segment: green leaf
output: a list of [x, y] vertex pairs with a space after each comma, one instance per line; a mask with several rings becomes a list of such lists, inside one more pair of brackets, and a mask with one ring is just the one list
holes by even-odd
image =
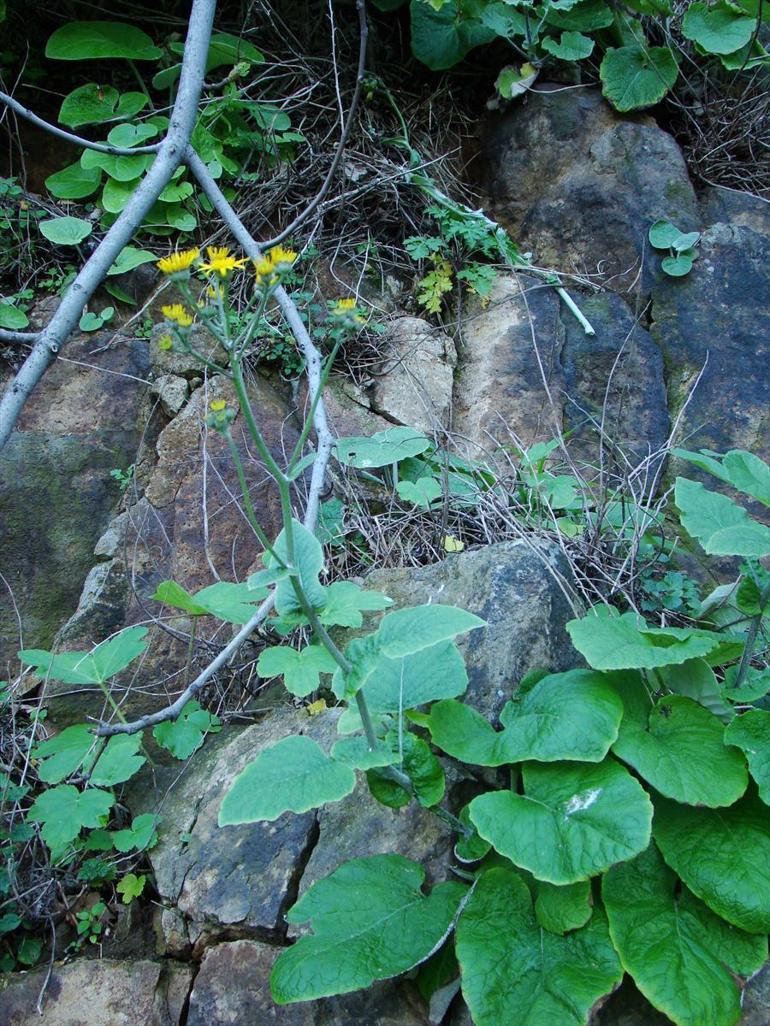
[[691, 271], [693, 264], [693, 256], [684, 251], [674, 256], [667, 256], [662, 259], [661, 264], [662, 270], [668, 275], [674, 277], [682, 277], [686, 275]]
[[119, 212], [135, 190], [137, 181], [153, 162], [153, 154], [114, 155], [88, 149], [81, 158], [81, 166], [86, 169], [101, 168], [109, 177], [107, 185], [111, 185], [111, 190], [107, 195], [110, 206], [105, 209], [119, 208], [111, 212]]
[[680, 1026], [729, 1026], [739, 1020], [741, 1011], [740, 993], [730, 971], [747, 975], [759, 968], [767, 956], [767, 939], [750, 935], [732, 927], [716, 916], [685, 888], [681, 888], [675, 875], [664, 863], [655, 847], [651, 846], [634, 860], [612, 867], [603, 880], [602, 894], [608, 917], [611, 937], [625, 969], [648, 1000]]
[[84, 724], [78, 724], [64, 729], [60, 734], [36, 746], [31, 753], [33, 758], [43, 760], [37, 768], [38, 778], [45, 783], [56, 784], [67, 778], [79, 768], [96, 742], [96, 738], [90, 728]]
[[384, 616], [375, 635], [377, 647], [387, 658], [396, 658], [410, 655], [472, 630], [486, 626], [486, 622], [473, 614], [453, 606], [438, 604], [428, 604], [397, 610]]
[[591, 1009], [601, 997], [614, 989], [622, 978], [622, 970], [609, 938], [606, 919], [600, 911], [595, 912], [587, 926], [564, 937], [546, 931], [536, 921], [528, 888], [519, 875], [507, 868], [488, 869], [479, 879], [460, 915], [456, 931], [456, 951], [462, 974], [462, 990], [475, 1026], [584, 1026]]
[[560, 9], [553, 3], [545, 18], [547, 24], [565, 30], [581, 32], [592, 32], [598, 29], [610, 27], [613, 21], [613, 10], [604, 0], [585, 0], [569, 9]]
[[99, 168], [86, 169], [78, 162], [67, 167], [45, 179], [45, 183], [48, 190], [55, 198], [70, 200], [81, 199], [91, 195], [98, 187], [101, 181], [102, 174]]
[[682, 33], [684, 37], [696, 43], [709, 53], [718, 54], [730, 54], [739, 49], [749, 42], [754, 32], [755, 19], [744, 14], [736, 12], [735, 8], [725, 3], [708, 4], [699, 2], [689, 4], [682, 22]]
[[485, 793], [470, 803], [470, 816], [480, 836], [491, 842], [497, 851], [541, 880], [557, 884], [569, 884], [601, 873], [614, 863], [632, 858], [649, 844], [652, 806], [644, 789], [626, 770], [611, 759], [597, 765], [562, 763], [546, 764], [528, 763], [523, 766], [524, 796], [508, 791]]
[[167, 580], [159, 584], [152, 598], [157, 601], [189, 613], [194, 616], [206, 615], [208, 611], [204, 606], [194, 600], [190, 593], [172, 580]]
[[153, 814], [143, 814], [134, 818], [130, 828], [117, 831], [112, 834], [112, 840], [117, 851], [124, 853], [135, 850], [142, 851], [153, 846], [157, 837], [155, 828], [161, 817]]
[[126, 667], [129, 663], [146, 649], [147, 628], [137, 626], [124, 629], [112, 638], [98, 645], [90, 652], [72, 652], [56, 654], [43, 650], [22, 650], [17, 654], [25, 664], [35, 666], [39, 675], [65, 683], [78, 684], [103, 683]]
[[76, 838], [83, 827], [98, 827], [109, 813], [115, 799], [111, 793], [96, 789], [90, 789], [80, 792], [73, 785], [62, 784], [41, 793], [30, 808], [27, 818], [35, 822], [42, 822], [41, 836], [50, 848], [57, 851]]
[[496, 33], [473, 18], [461, 19], [457, 0], [447, 0], [438, 11], [422, 0], [412, 0], [410, 7], [411, 19], [411, 42], [413, 55], [432, 70], [442, 70], [452, 67], [464, 58], [472, 48], [494, 40]]
[[59, 122], [73, 129], [89, 124], [99, 124], [112, 120], [133, 117], [146, 106], [149, 101], [147, 95], [141, 92], [128, 92], [119, 94], [113, 86], [89, 83], [77, 88], [67, 95], [62, 103], [59, 114]]
[[122, 895], [122, 903], [128, 905], [143, 893], [147, 878], [145, 874], [138, 876], [133, 873], [128, 873], [116, 884], [116, 891]]
[[707, 489], [698, 482], [683, 478], [677, 478], [675, 486], [675, 502], [679, 510], [682, 525], [688, 533], [699, 542], [707, 553], [713, 555], [736, 555], [751, 558], [760, 558], [770, 554], [770, 528], [750, 518], [746, 510], [728, 497]]
[[[770, 667], [760, 670], [753, 667], [749, 667], [740, 687], [735, 688], [735, 682], [740, 666], [734, 666], [727, 669], [720, 690], [721, 698], [727, 703], [731, 702], [741, 704], [749, 702], [754, 702], [763, 697], [770, 691]], [[734, 709], [728, 705], [730, 714], [727, 722], [732, 720], [734, 716]]]
[[748, 762], [750, 772], [758, 786], [760, 798], [766, 805], [770, 805], [770, 712], [758, 709], [750, 709], [734, 719], [725, 731], [725, 743], [740, 748], [744, 753]]
[[[294, 566], [299, 572], [299, 580], [306, 597], [312, 607], [321, 608], [325, 602], [326, 593], [318, 578], [324, 567], [324, 559], [322, 547], [317, 538], [298, 521], [292, 519], [292, 532], [294, 547]], [[290, 577], [278, 582], [275, 593], [275, 607], [280, 616], [302, 611]], [[275, 541], [273, 548], [279, 559], [287, 565], [291, 563], [288, 552], [285, 528]], [[263, 561], [267, 569], [275, 569], [278, 565], [277, 561], [266, 552]]]
[[362, 612], [378, 611], [386, 608], [393, 604], [392, 600], [380, 592], [364, 589], [351, 581], [337, 581], [328, 586], [325, 591], [325, 605], [319, 613], [319, 619], [324, 625], [354, 628], [361, 628], [363, 621]]
[[115, 735], [109, 739], [90, 776], [90, 782], [95, 785], [109, 787], [126, 781], [136, 773], [147, 760], [144, 756], [138, 754], [142, 743], [142, 736], [139, 732], [132, 735], [125, 734]]
[[424, 508], [429, 508], [431, 504], [442, 496], [442, 488], [436, 478], [431, 476], [423, 476], [414, 482], [406, 480], [400, 481], [396, 487], [399, 497], [405, 501]]
[[69, 22], [55, 31], [47, 42], [45, 54], [48, 58], [64, 60], [75, 60], [109, 58], [124, 58], [132, 60], [156, 60], [162, 56], [162, 50], [153, 44], [149, 36], [133, 25], [109, 21], [89, 21], [85, 22]]
[[546, 761], [569, 760], [599, 762], [603, 760], [617, 736], [622, 714], [622, 705], [609, 679], [598, 673], [587, 670], [574, 670], [544, 677], [517, 703], [508, 707], [504, 730], [498, 733], [475, 709], [455, 701], [441, 701], [432, 706], [426, 725], [431, 732], [433, 743], [450, 755], [465, 762], [483, 766], [498, 766], [527, 760]]
[[153, 729], [153, 735], [158, 744], [168, 750], [176, 758], [182, 760], [189, 758], [203, 743], [205, 733], [217, 733], [220, 728], [220, 719], [202, 708], [197, 701], [191, 700], [185, 706], [176, 720], [159, 723]]
[[562, 33], [559, 43], [551, 36], [545, 36], [541, 41], [541, 45], [544, 50], [561, 60], [568, 61], [575, 61], [584, 59], [592, 54], [595, 41], [579, 32], [567, 31]]
[[223, 800], [219, 815], [220, 826], [276, 819], [285, 812], [303, 813], [327, 803], [341, 800], [353, 791], [356, 783], [355, 773], [351, 767], [327, 757], [316, 742], [305, 736], [288, 736], [266, 749], [238, 775]]
[[686, 250], [691, 248], [698, 240], [700, 236], [699, 232], [683, 233], [671, 222], [667, 220], [658, 220], [649, 228], [648, 237], [651, 245], [656, 248]]
[[770, 465], [753, 454], [744, 450], [731, 450], [722, 457], [707, 450], [698, 453], [678, 448], [672, 451], [678, 458], [685, 459], [702, 469], [731, 484], [738, 490], [742, 491], [766, 505], [770, 506]]
[[658, 668], [657, 672], [666, 688], [675, 693], [691, 698], [724, 722], [728, 722], [734, 717], [734, 711], [725, 701], [713, 670], [704, 659], [689, 660], [678, 666]]
[[739, 928], [752, 933], [767, 933], [770, 929], [770, 817], [766, 806], [750, 793], [736, 804], [726, 809], [712, 810], [680, 805], [663, 798], [656, 798], [654, 836], [665, 860], [695, 894], [717, 914]]
[[699, 634], [683, 629], [670, 628], [662, 629], [649, 627], [641, 616], [630, 611], [622, 614], [610, 607], [597, 606], [584, 618], [570, 621], [566, 626], [574, 646], [593, 668], [601, 670], [646, 669], [678, 664], [708, 654], [720, 643], [717, 635]]
[[438, 884], [427, 898], [421, 890], [425, 874], [421, 866], [399, 855], [377, 855], [348, 861], [328, 877], [314, 884], [291, 909], [286, 918], [292, 924], [312, 922], [313, 935], [301, 935], [295, 944], [281, 952], [271, 974], [272, 997], [279, 1004], [315, 999], [368, 987], [376, 980], [391, 978], [407, 971], [422, 962], [438, 948], [449, 931], [466, 888], [455, 882]]
[[[456, 645], [450, 641], [402, 658], [390, 659], [379, 653], [365, 661], [365, 667], [358, 678], [362, 683], [364, 696], [373, 716], [385, 713], [402, 713], [434, 700], [456, 697], [466, 691], [468, 680], [465, 663]], [[344, 682], [340, 673], [335, 675], [333, 685], [336, 695], [344, 691]], [[355, 657], [359, 649], [354, 640], [346, 647], [347, 658]]]
[[212, 615], [229, 623], [246, 624], [253, 616], [256, 611], [254, 603], [260, 603], [267, 593], [254, 590], [246, 583], [217, 582], [202, 589], [193, 596], [174, 581], [165, 581], [159, 585], [153, 597], [156, 600], [184, 611], [193, 616]]
[[367, 740], [363, 735], [339, 740], [334, 745], [331, 752], [331, 757], [336, 761], [349, 766], [354, 769], [367, 770], [395, 764], [399, 761], [398, 754], [388, 745], [380, 741], [374, 749], [370, 749]]
[[612, 747], [613, 753], [629, 765], [663, 795], [683, 803], [716, 807], [731, 805], [743, 794], [748, 783], [748, 776], [743, 758], [724, 743], [724, 726], [717, 717], [689, 698], [677, 695], [664, 697], [655, 703], [651, 702], [640, 678], [618, 681], [618, 689], [623, 701], [624, 713], [618, 737]]
[[[445, 786], [445, 778], [443, 768], [424, 740], [408, 732], [399, 739], [397, 735], [388, 737], [393, 749], [399, 745], [402, 756], [399, 767], [411, 780], [417, 800], [424, 807], [430, 807], [439, 803], [444, 796]], [[397, 783], [389, 779], [386, 774], [374, 769], [367, 772], [367, 779], [371, 793], [381, 803], [393, 808], [398, 808], [410, 802], [411, 795]]]
[[556, 886], [546, 882], [538, 881], [535, 905], [535, 914], [538, 924], [550, 932], [561, 935], [584, 926], [592, 916], [591, 886], [590, 881], [581, 881], [565, 886]]
[[310, 645], [299, 651], [283, 646], [279, 646], [265, 649], [260, 655], [257, 664], [257, 672], [263, 677], [283, 676], [286, 689], [297, 697], [305, 697], [320, 687], [320, 673], [331, 674], [337, 669], [337, 663], [322, 645]]
[[672, 52], [668, 47], [646, 47], [633, 45], [607, 50], [600, 67], [604, 95], [619, 112], [651, 106], [660, 101], [674, 84], [678, 76], [678, 64]]
[[111, 145], [122, 148], [130, 148], [144, 143], [159, 134], [159, 127], [149, 122], [127, 123], [120, 124], [111, 129], [107, 137], [107, 141]]
[[29, 319], [26, 313], [6, 301], [0, 301], [0, 328], [4, 328], [10, 330], [22, 330], [29, 325]]
[[413, 429], [405, 427], [394, 427], [367, 437], [350, 436], [338, 439], [335, 446], [335, 455], [340, 463], [359, 469], [376, 469], [396, 463], [406, 458], [416, 456], [425, 451], [430, 445], [429, 439]]
[[107, 276], [119, 275], [124, 274], [144, 264], [157, 261], [156, 255], [148, 251], [132, 246], [125, 246], [107, 272]]
[[478, 861], [486, 856], [491, 848], [491, 844], [479, 836], [470, 819], [470, 809], [467, 804], [461, 811], [458, 817], [463, 824], [471, 829], [472, 833], [468, 836], [459, 836], [454, 848], [455, 857], [461, 862], [470, 863]]
[[40, 221], [39, 228], [44, 237], [55, 244], [72, 246], [77, 245], [92, 233], [93, 225], [90, 221], [69, 216], [63, 216]]

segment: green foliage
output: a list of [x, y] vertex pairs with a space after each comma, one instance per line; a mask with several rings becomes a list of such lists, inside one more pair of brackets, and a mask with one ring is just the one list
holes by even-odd
[[648, 236], [650, 243], [655, 249], [668, 250], [668, 255], [661, 260], [661, 269], [668, 275], [674, 277], [680, 277], [688, 274], [697, 256], [696, 246], [700, 238], [700, 233], [696, 232], [683, 233], [671, 222], [667, 220], [657, 220], [649, 229]]
[[69, 246], [76, 246], [91, 234], [94, 226], [87, 220], [70, 216], [62, 216], [38, 222], [41, 234], [50, 241], [58, 245]]
[[203, 709], [196, 700], [190, 700], [175, 720], [168, 720], [158, 724], [153, 729], [153, 736], [158, 744], [169, 751], [176, 758], [182, 760], [188, 759], [202, 744], [206, 733], [217, 733], [221, 728], [221, 722], [218, 717]]
[[211, 615], [230, 623], [245, 624], [252, 618], [255, 612], [254, 604], [262, 601], [267, 593], [264, 589], [255, 589], [244, 583], [234, 583], [219, 581], [198, 591], [194, 596], [173, 581], [163, 581], [157, 588], [153, 598], [158, 601], [182, 611], [193, 617]]

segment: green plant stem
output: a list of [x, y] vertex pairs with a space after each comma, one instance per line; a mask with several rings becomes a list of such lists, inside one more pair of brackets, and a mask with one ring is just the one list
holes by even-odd
[[770, 584], [760, 592], [759, 603], [760, 612], [752, 618], [748, 630], [744, 650], [732, 688], [736, 690], [741, 687], [748, 673], [753, 655], [757, 637], [764, 615], [764, 609], [770, 599]]
[[314, 414], [321, 396], [329, 377], [335, 359], [341, 345], [341, 337], [335, 344], [321, 372], [319, 387], [312, 402], [306, 418], [304, 426], [292, 453], [289, 466], [290, 473], [299, 459], [303, 448], [312, 429]]
[[155, 109], [151, 95], [143, 78], [134, 60], [127, 58], [127, 62], [142, 92], [147, 98], [149, 102], [149, 106], [151, 111]]
[[259, 523], [253, 506], [242, 462], [235, 442], [229, 429], [224, 434], [236, 471], [241, 491], [247, 518], [259, 541], [263, 547], [278, 564], [280, 568], [284, 568], [285, 564], [275, 551], [266, 534]]

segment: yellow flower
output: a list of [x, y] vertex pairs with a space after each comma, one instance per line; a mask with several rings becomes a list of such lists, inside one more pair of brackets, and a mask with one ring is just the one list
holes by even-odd
[[364, 324], [364, 319], [358, 312], [355, 298], [346, 298], [337, 300], [330, 305], [330, 312], [333, 317], [344, 319], [345, 324], [352, 326], [354, 324]]
[[163, 306], [160, 310], [166, 319], [175, 323], [181, 327], [187, 327], [192, 326], [194, 318], [186, 310], [182, 305], [177, 303], [169, 306]]
[[356, 302], [354, 298], [346, 298], [337, 300], [334, 304], [334, 312], [344, 313], [349, 312], [354, 310], [356, 306]]
[[222, 399], [211, 401], [210, 406], [211, 411], [215, 412], [219, 412], [223, 411], [226, 407], [226, 401]]
[[165, 274], [170, 275], [188, 271], [191, 266], [200, 256], [200, 251], [197, 247], [193, 249], [179, 252], [175, 252], [165, 257], [160, 259], [157, 263], [158, 268]]
[[270, 259], [265, 258], [255, 262], [256, 281], [259, 286], [266, 286], [270, 287], [278, 283], [279, 278], [275, 275], [273, 265]]
[[277, 270], [285, 270], [291, 267], [297, 258], [297, 252], [286, 249], [281, 246], [276, 246], [268, 252], [267, 256], [271, 263], [273, 268]]
[[158, 339], [158, 348], [164, 351], [171, 350], [173, 345], [171, 337], [167, 335], [165, 335]]
[[225, 247], [207, 247], [208, 263], [204, 263], [200, 264], [200, 270], [209, 273], [217, 274], [224, 279], [230, 272], [245, 265], [246, 259], [238, 259], [230, 255], [230, 251]]

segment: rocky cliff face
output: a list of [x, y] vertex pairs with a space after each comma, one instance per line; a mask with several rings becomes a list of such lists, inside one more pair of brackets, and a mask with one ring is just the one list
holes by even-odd
[[[457, 342], [413, 316], [396, 318], [384, 343], [382, 365], [367, 385], [335, 380], [330, 390], [329, 417], [338, 434], [368, 434], [394, 423], [455, 435], [457, 445], [472, 456], [569, 433], [574, 458], [591, 463], [600, 437], [637, 461], [654, 460], [670, 436], [689, 447], [744, 447], [770, 457], [767, 327], [770, 310], [770, 220], [765, 203], [718, 189], [697, 197], [675, 141], [647, 117], [620, 118], [591, 90], [535, 91], [490, 124], [486, 144], [490, 209], [537, 262], [570, 271], [569, 290], [596, 330], [588, 337], [551, 288], [526, 273], [501, 278], [488, 304], [471, 310]], [[146, 341], [116, 336], [78, 337], [29, 403], [12, 445], [0, 457], [0, 638], [3, 662], [12, 666], [22, 620], [25, 644], [77, 648], [146, 618], [157, 582], [171, 576], [186, 588], [245, 577], [260, 551], [239, 506], [236, 478], [219, 438], [205, 432], [204, 413], [210, 399], [228, 394], [225, 380], [163, 355]], [[408, 984], [383, 985], [361, 995], [282, 1009], [271, 1004], [267, 979], [276, 951], [288, 941], [283, 914], [299, 892], [348, 856], [397, 850], [420, 859], [438, 876], [450, 858], [446, 834], [416, 807], [397, 812], [374, 805], [359, 793], [328, 809], [263, 825], [218, 829], [215, 820], [226, 784], [261, 747], [294, 730], [323, 738], [335, 729], [332, 711], [315, 718], [281, 702], [253, 725], [228, 728], [205, 745], [177, 781], [178, 769], [159, 766], [129, 796], [135, 812], [163, 808], [160, 843], [151, 854], [156, 881], [155, 944], [142, 958], [56, 966], [46, 998], [46, 1023], [182, 1025], [411, 1026], [427, 1022], [426, 1011]], [[451, 602], [481, 614], [490, 626], [466, 645], [471, 701], [493, 715], [531, 667], [566, 668], [576, 661], [562, 627], [571, 614], [559, 584], [559, 555], [508, 542], [475, 549], [420, 570], [378, 570], [371, 582], [400, 603]], [[134, 713], [158, 706], [180, 687], [186, 656], [185, 632], [156, 626], [148, 659], [126, 687], [127, 708]], [[695, 268], [685, 279], [667, 279], [645, 241], [648, 225], [661, 216], [704, 234]], [[251, 394], [272, 452], [280, 460], [296, 441], [298, 424], [292, 397], [280, 383], [254, 376]], [[277, 496], [235, 423], [256, 508], [269, 534], [278, 531]], [[33, 1023], [43, 971], [13, 978], [0, 995], [14, 1026]], [[656, 1013], [623, 990], [601, 1012], [601, 1026], [650, 1026]], [[51, 716], [60, 725], [99, 709], [92, 696], [50, 694]], [[770, 1015], [766, 979], [750, 983], [744, 1026], [756, 1026]], [[134, 464], [136, 473], [122, 498], [109, 470]], [[203, 637], [202, 659], [223, 639]], [[451, 1023], [466, 1024], [463, 1008], [453, 1007]]]

